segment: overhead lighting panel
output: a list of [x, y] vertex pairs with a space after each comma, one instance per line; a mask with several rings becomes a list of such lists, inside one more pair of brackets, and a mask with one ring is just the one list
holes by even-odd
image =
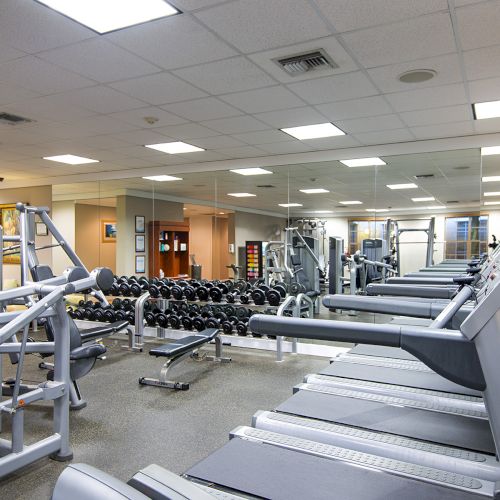
[[493, 192], [484, 192], [484, 195], [485, 197], [500, 196], [500, 191], [497, 191]]
[[367, 158], [352, 159], [344, 160], [340, 160], [341, 163], [349, 167], [359, 167], [370, 166], [387, 165], [381, 158], [375, 157], [369, 157]]
[[500, 176], [483, 176], [482, 178], [482, 182], [486, 183], [489, 182], [496, 182], [500, 181]]
[[254, 194], [242, 192], [243, 193], [227, 193], [228, 196], [237, 197], [237, 198], [250, 197], [255, 197], [256, 195]]
[[295, 138], [301, 140], [315, 139], [329, 137], [346, 135], [346, 134], [332, 123], [328, 122], [318, 124], [294, 127], [286, 128], [280, 130]]
[[129, 27], [149, 21], [167, 17], [181, 12], [163, 0], [37, 0], [42, 4], [101, 34]]
[[318, 214], [322, 214], [333, 213], [333, 211], [331, 210], [317, 210], [312, 213]]
[[329, 193], [330, 191], [326, 189], [320, 188], [312, 188], [310, 189], [300, 189], [299, 191], [306, 194], [316, 194]]
[[143, 179], [161, 182], [183, 180], [183, 179], [178, 177], [167, 175], [157, 175], [155, 176], [148, 176], [142, 177]]
[[388, 209], [366, 209], [367, 212], [374, 212], [378, 213], [383, 212], [387, 212], [390, 210]]
[[411, 189], [415, 189], [419, 187], [416, 184], [412, 183], [404, 183], [402, 184], [394, 184], [386, 185], [389, 189], [394, 190]]
[[297, 203], [288, 203], [286, 204], [279, 204], [280, 207], [288, 208], [295, 207], [300, 207], [304, 205]]
[[181, 154], [195, 152], [205, 151], [204, 149], [179, 141], [175, 141], [177, 142], [161, 143], [157, 144], [145, 145], [145, 147], [156, 150], [166, 153], [171, 154]]
[[60, 155], [45, 157], [42, 159], [46, 160], [73, 165], [87, 164], [92, 163], [96, 163], [100, 160], [89, 159], [91, 158], [82, 157], [70, 154], [66, 154], [64, 155]]
[[435, 197], [420, 197], [416, 198], [412, 198], [410, 199], [414, 202], [419, 202], [434, 201], [435, 199]]
[[254, 167], [256, 168], [252, 168], [236, 169], [230, 170], [231, 172], [246, 176], [259, 175], [271, 174], [274, 173], [270, 171], [259, 167]]
[[500, 201], [492, 201], [490, 202], [484, 202], [484, 205], [500, 205]]
[[435, 210], [447, 208], [444, 206], [436, 205], [434, 206], [427, 206], [426, 209], [431, 210]]
[[356, 200], [350, 200], [346, 201], [340, 201], [339, 203], [343, 205], [357, 205], [364, 204], [360, 201]]
[[483, 119], [495, 118], [500, 117], [500, 101], [490, 101], [488, 102], [474, 103], [473, 106], [474, 116], [476, 120]]

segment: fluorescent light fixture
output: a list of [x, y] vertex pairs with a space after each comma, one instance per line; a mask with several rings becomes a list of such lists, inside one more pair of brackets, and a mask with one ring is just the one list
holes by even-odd
[[389, 189], [393, 190], [410, 189], [414, 189], [419, 187], [416, 184], [412, 183], [407, 183], [405, 184], [396, 184], [386, 185]]
[[300, 207], [304, 205], [297, 203], [288, 203], [286, 204], [279, 204], [280, 207], [288, 208], [293, 207]]
[[161, 182], [172, 181], [181, 180], [183, 179], [178, 177], [167, 175], [159, 175], [155, 176], [148, 176], [142, 177], [143, 179]]
[[353, 200], [349, 201], [340, 201], [339, 203], [343, 205], [357, 205], [364, 204], [360, 201], [356, 200]]
[[500, 201], [491, 201], [489, 202], [484, 202], [484, 205], [500, 205]]
[[206, 151], [203, 149], [183, 142], [177, 141], [179, 142], [159, 143], [160, 144], [145, 145], [145, 147], [163, 152], [170, 154], [180, 154], [193, 152]]
[[237, 197], [237, 198], [250, 197], [254, 197], [257, 195], [243, 192], [241, 193], [227, 193], [228, 196]]
[[238, 169], [230, 170], [231, 172], [246, 176], [257, 175], [272, 174], [273, 172], [264, 169], [259, 167], [254, 167], [256, 168], [250, 168]]
[[332, 123], [328, 122], [324, 123], [310, 125], [287, 128], [280, 129], [284, 132], [299, 140], [304, 140], [322, 138], [336, 136], [341, 136], [346, 134]]
[[375, 157], [370, 157], [368, 158], [364, 158], [344, 160], [340, 160], [341, 163], [349, 167], [361, 167], [368, 166], [387, 165], [381, 158]]
[[383, 212], [387, 212], [390, 210], [388, 209], [366, 209], [367, 212], [377, 212], [375, 213]]
[[500, 117], [500, 101], [488, 101], [490, 102], [474, 103], [473, 105], [474, 115], [476, 120]]
[[419, 202], [434, 201], [435, 199], [435, 197], [421, 197], [417, 198], [412, 198], [410, 199], [414, 202]]
[[226, 213], [222, 212], [217, 213], [220, 215], [224, 215]]
[[426, 209], [431, 210], [435, 210], [447, 208], [444, 206], [440, 205], [436, 205], [434, 206], [427, 206]]
[[307, 194], [314, 194], [329, 193], [330, 191], [326, 189], [320, 188], [313, 188], [309, 189], [300, 189], [299, 191], [304, 193]]
[[482, 147], [481, 150], [481, 156], [498, 155], [500, 154], [500, 146], [492, 146], [490, 147]]
[[116, 30], [179, 13], [179, 11], [163, 0], [49, 0], [37, 0], [41, 3], [80, 23], [101, 34]]
[[92, 159], [69, 154], [61, 155], [43, 157], [44, 160], [54, 161], [56, 162], [74, 165], [86, 164], [99, 162], [99, 160]]
[[314, 211], [313, 213], [318, 214], [322, 214], [333, 213], [333, 211], [331, 210], [316, 210], [318, 211]]
[[482, 177], [482, 182], [486, 183], [487, 182], [496, 182], [500, 181], [500, 176], [486, 176]]
[[485, 197], [500, 196], [500, 191], [497, 191], [493, 192], [484, 192], [484, 195]]

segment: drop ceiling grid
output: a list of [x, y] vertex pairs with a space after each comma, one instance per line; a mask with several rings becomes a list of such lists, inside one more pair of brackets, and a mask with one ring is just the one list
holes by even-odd
[[[47, 68], [55, 68], [51, 64], [57, 61], [60, 64], [71, 66], [72, 69], [62, 68], [54, 72], [53, 77], [60, 80], [58, 89], [60, 93], [48, 96], [53, 106], [64, 110], [66, 106], [73, 104], [75, 114], [82, 113], [75, 122], [75, 134], [65, 130], [66, 126], [56, 127], [46, 130], [44, 134], [40, 131], [40, 144], [44, 144], [49, 139], [53, 143], [60, 137], [69, 137], [73, 135], [75, 140], [79, 136], [87, 138], [99, 137], [102, 145], [103, 137], [109, 137], [110, 141], [119, 139], [119, 134], [128, 132], [132, 134], [136, 131], [160, 129], [160, 135], [165, 127], [171, 127], [170, 131], [175, 131], [177, 125], [182, 130], [183, 122], [196, 124], [197, 120], [201, 121], [209, 129], [211, 125], [219, 128], [213, 132], [221, 140], [225, 137], [231, 136], [238, 141], [237, 135], [274, 129], [279, 128], [279, 124], [291, 123], [285, 119], [287, 114], [299, 116], [307, 115], [311, 116], [311, 120], [329, 120], [335, 110], [335, 102], [328, 102], [324, 104], [307, 104], [304, 100], [307, 88], [321, 88], [322, 84], [325, 88], [324, 92], [328, 95], [328, 81], [346, 81], [346, 77], [340, 74], [333, 77], [319, 77], [309, 81], [286, 85], [282, 85], [250, 58], [247, 53], [240, 50], [232, 44], [227, 42], [226, 37], [221, 33], [212, 26], [205, 26], [207, 17], [213, 16], [214, 9], [223, 10], [227, 13], [232, 9], [244, 8], [244, 2], [233, 1], [222, 3], [218, 6], [213, 7], [213, 2], [206, 2], [199, 8], [192, 13], [188, 11], [180, 16], [158, 22], [158, 26], [174, 26], [181, 25], [195, 29], [200, 40], [210, 39], [211, 41], [206, 43], [207, 51], [215, 55], [208, 55], [200, 62], [187, 59], [183, 60], [189, 63], [186, 68], [212, 67], [216, 68], [220, 61], [229, 61], [242, 58], [248, 62], [245, 67], [259, 68], [261, 72], [268, 75], [259, 84], [265, 81], [264, 87], [260, 87], [256, 89], [242, 91], [242, 97], [241, 108], [238, 107], [238, 93], [233, 92], [223, 93], [218, 96], [202, 96], [212, 92], [202, 89], [194, 90], [185, 83], [181, 84], [174, 79], [174, 73], [162, 70], [169, 69], [175, 71], [175, 77], [179, 77], [179, 70], [176, 63], [159, 65], [154, 61], [135, 53], [130, 41], [130, 33], [134, 30], [143, 35], [139, 39], [149, 40], [147, 35], [154, 27], [156, 23], [152, 23], [100, 38], [93, 33], [52, 12], [45, 10], [33, 2], [36, 6], [32, 7], [47, 22], [47, 26], [59, 26], [59, 35], [48, 34], [40, 31], [39, 27], [33, 30], [29, 40], [21, 39], [18, 34], [9, 38], [9, 50], [0, 50], [0, 62], [2, 52], [7, 60], [6, 64], [11, 64], [15, 67], [24, 68], [31, 65], [26, 63], [36, 60], [34, 64], [41, 68], [41, 72], [47, 80], [35, 83], [41, 91], [53, 90], [50, 78], [50, 72]], [[331, 2], [316, 2], [316, 8], [313, 13], [307, 16], [307, 23], [318, 23], [317, 26], [326, 26], [325, 30], [322, 28], [316, 31], [309, 29], [307, 33], [315, 32], [315, 36], [320, 35], [326, 39], [333, 35], [339, 37], [338, 33], [342, 31], [344, 39], [348, 41], [350, 37], [344, 38], [348, 35], [353, 39], [364, 36], [374, 30], [382, 38], [389, 33], [396, 37], [403, 27], [419, 26], [428, 21], [430, 26], [437, 25], [447, 26], [444, 18], [448, 15], [443, 7], [443, 2], [426, 0], [418, 3], [418, 7], [411, 0], [386, 1], [383, 6], [390, 8], [395, 15], [388, 23], [382, 23], [374, 18], [369, 26], [364, 25], [362, 20], [356, 18], [352, 13], [359, 12], [359, 8], [369, 0], [350, 2], [349, 11], [342, 7], [342, 11], [347, 15], [351, 15], [358, 24], [353, 28], [349, 30], [340, 29], [335, 32], [331, 31], [331, 25], [327, 24], [323, 18], [327, 17], [325, 4], [329, 4], [333, 8], [343, 6], [347, 1], [336, 0]], [[354, 144], [373, 144], [373, 140], [379, 143], [404, 140], [400, 138], [424, 137], [427, 129], [429, 137], [446, 135], [448, 129], [457, 134], [472, 133], [471, 125], [467, 125], [467, 121], [461, 121], [461, 127], [454, 128], [450, 125], [437, 126], [431, 123], [425, 123], [408, 128], [405, 123], [398, 122], [402, 117], [400, 113], [418, 111], [398, 109], [392, 99], [398, 100], [398, 92], [401, 92], [401, 87], [396, 88], [397, 92], [384, 93], [378, 85], [382, 83], [375, 78], [374, 74], [370, 74], [371, 81], [370, 85], [363, 83], [354, 97], [359, 97], [363, 94], [370, 94], [365, 99], [371, 99], [374, 109], [369, 111], [366, 122], [370, 117], [373, 123], [372, 130], [362, 129], [352, 133]], [[152, 107], [143, 98], [151, 100], [151, 96], [144, 95], [148, 93], [139, 91], [133, 81], [138, 77], [142, 83], [144, 77], [146, 82], [160, 77], [163, 83], [166, 75], [171, 75], [165, 80], [177, 83], [175, 87], [180, 94], [169, 98], [182, 99], [192, 91], [198, 97], [194, 100], [190, 99], [171, 104], [161, 103], [162, 107], [172, 114], [163, 116], [165, 120], [170, 120], [170, 123], [149, 127], [142, 123], [138, 114], [132, 118], [124, 120], [118, 120], [117, 114], [121, 113], [126, 114], [129, 107], [131, 112], [142, 109], [147, 110], [148, 116], [158, 109], [156, 103], [161, 101], [153, 96], [155, 103]], [[306, 143], [301, 143], [293, 139], [278, 144], [282, 141], [271, 142], [267, 146], [257, 143], [253, 143], [249, 137], [245, 142], [252, 147], [238, 151], [238, 146], [234, 146], [235, 150], [231, 146], [215, 147], [208, 147], [221, 156], [237, 158], [244, 154], [259, 156], [270, 154], [280, 154], [286, 152], [292, 153], [309, 150], [310, 146]], [[113, 71], [122, 71], [126, 69], [118, 67], [101, 68], [106, 75], [100, 77], [99, 72], [99, 64], [97, 68], [87, 67], [92, 65], [89, 61], [89, 54], [93, 53], [91, 48], [100, 47], [108, 47], [110, 54], [120, 54], [124, 61], [135, 61], [129, 65], [131, 72], [142, 72], [142, 76], [131, 74], [127, 78], [116, 81], [108, 80], [113, 77]], [[195, 111], [197, 103], [204, 99], [212, 99], [212, 103], [216, 105], [213, 111], [217, 110], [217, 104], [227, 107], [222, 113], [234, 113], [234, 116], [222, 116], [203, 120], [195, 117], [192, 112], [186, 111], [187, 116], [182, 116], [183, 102], [187, 110], [190, 105]], [[446, 103], [452, 106], [464, 106], [462, 87], [465, 82], [457, 83], [450, 82], [445, 80], [447, 85], [442, 85], [442, 81], [431, 83], [432, 87], [442, 94], [455, 96]], [[269, 36], [265, 39], [270, 41], [270, 45], [263, 47], [264, 52], [279, 45], [289, 43], [291, 51], [302, 36], [303, 31], [299, 31], [291, 41], [279, 37], [286, 35], [275, 33], [279, 40]], [[87, 75], [75, 73], [76, 68], [73, 61], [64, 61], [60, 54], [81, 54], [83, 49], [83, 62], [87, 62], [80, 71], [90, 71]], [[291, 23], [296, 22], [294, 16], [302, 12], [310, 12], [314, 6], [314, 2], [297, 1], [296, 4], [300, 7], [297, 12], [288, 14]], [[281, 110], [277, 110], [272, 121], [270, 116], [257, 111], [250, 113], [253, 109], [261, 109], [274, 101], [274, 106], [285, 107]], [[24, 20], [37, 20], [27, 3], [18, 10], [17, 15], [22, 13]], [[386, 135], [382, 129], [377, 128], [377, 122], [384, 123], [384, 117], [390, 116], [395, 123], [388, 128]], [[400, 100], [413, 101], [418, 100], [422, 107], [429, 105], [425, 93], [419, 97], [415, 94], [410, 98], [405, 99], [400, 96]], [[276, 23], [277, 16], [267, 16], [268, 18], [260, 27], [265, 30], [272, 30]], [[375, 103], [377, 97], [387, 104], [389, 100], [389, 108], [395, 113], [388, 113], [386, 109], [378, 108]], [[432, 55], [450, 49], [448, 38], [444, 39], [442, 44], [438, 41], [433, 42], [443, 46], [438, 51], [433, 51]], [[466, 7], [471, 12], [460, 13], [460, 9], [456, 9], [458, 18], [465, 19], [467, 15], [474, 15], [474, 6]], [[159, 160], [159, 164], [168, 164], [183, 163], [184, 161], [178, 157], [174, 158], [165, 158], [164, 163]], [[4, 20], [8, 19], [12, 24], [16, 18], [16, 10], [10, 7]], [[45, 127], [43, 121], [48, 114], [50, 107], [38, 113], [41, 124], [40, 130]], [[66, 124], [71, 121], [70, 117], [62, 112], [56, 117]], [[267, 1], [268, 8], [278, 8], [275, 12], [279, 10], [279, 1]], [[61, 175], [74, 172], [71, 167], [59, 167]], [[209, 123], [213, 120], [223, 120], [227, 118], [234, 118], [234, 120], [229, 120], [225, 126], [219, 122]], [[365, 75], [366, 67], [355, 60], [355, 64], [360, 68], [361, 74]], [[353, 116], [345, 116], [342, 120], [346, 121], [359, 119], [365, 117]], [[337, 143], [334, 138], [327, 147], [335, 147], [344, 138], [339, 138]], [[123, 93], [124, 88], [132, 89], [136, 96], [132, 95], [128, 96]], [[37, 75], [24, 69], [20, 74], [26, 76], [35, 76]], [[395, 66], [393, 58], [390, 66], [375, 67], [373, 71]], [[240, 130], [248, 130], [242, 132], [231, 130], [231, 125], [240, 126]], [[347, 78], [357, 78], [357, 72], [350, 71]], [[346, 103], [344, 108], [349, 109], [349, 99], [344, 99], [338, 103]], [[131, 128], [123, 130], [120, 126], [123, 121]], [[80, 90], [76, 89], [66, 90], [67, 86], [72, 87], [85, 86]], [[448, 36], [448, 26], [439, 36]], [[182, 29], [172, 29], [172, 33], [184, 33]], [[22, 137], [16, 138], [12, 140], [22, 145]], [[115, 119], [110, 121], [102, 120], [102, 115]], [[141, 158], [142, 154], [137, 150], [134, 157]], [[282, 100], [281, 105], [275, 97], [278, 93]], [[25, 134], [20, 131], [13, 134], [15, 136], [21, 136]], [[99, 76], [97, 80], [86, 78], [89, 76]], [[5, 78], [5, 72], [1, 72], [0, 79]], [[252, 97], [255, 102], [256, 108], [252, 108]], [[415, 87], [410, 85], [410, 90], [402, 92], [411, 92]], [[307, 98], [315, 102], [319, 97]], [[257, 130], [258, 123], [262, 123], [261, 130]], [[142, 147], [138, 143], [134, 149], [138, 150]], [[32, 82], [22, 82], [29, 85], [36, 85]], [[16, 107], [11, 105], [9, 110], [14, 111]], [[121, 91], [115, 94], [117, 85]], [[449, 86], [453, 86], [454, 92], [450, 92]], [[455, 54], [449, 54], [440, 57], [449, 57]], [[490, 33], [488, 43], [494, 35]], [[119, 164], [120, 159], [118, 156], [115, 163]], [[215, 56], [215, 63], [209, 60]], [[481, 89], [478, 89], [477, 95], [481, 95]], [[98, 80], [107, 81], [102, 85]], [[481, 6], [481, 12], [485, 11], [485, 7]], [[4, 29], [4, 24], [0, 22], [0, 27]], [[351, 50], [352, 54], [356, 55], [356, 50]], [[302, 95], [295, 91], [301, 89]], [[443, 104], [441, 100], [434, 105]], [[426, 58], [418, 62], [425, 63]], [[37, 98], [33, 96], [33, 105]], [[90, 116], [82, 116], [86, 113], [90, 113]], [[29, 106], [22, 108], [29, 111]], [[97, 73], [90, 75], [94, 69]], [[180, 122], [171, 124], [172, 120]], [[255, 130], [248, 131], [249, 126]], [[66, 78], [58, 78], [64, 74]], [[34, 80], [34, 78], [26, 78], [26, 80]], [[427, 86], [420, 91], [425, 92]], [[373, 134], [370, 142], [369, 134]], [[499, 2], [489, 2], [495, 5]], [[186, 44], [180, 44], [187, 49]], [[5, 65], [0, 64], [0, 70]], [[428, 121], [436, 120], [431, 117]], [[244, 98], [248, 99], [245, 105]], [[272, 2], [274, 6], [268, 7]], [[44, 36], [48, 39], [41, 40]], [[433, 87], [438, 82], [439, 86]], [[32, 94], [39, 95], [36, 91]], [[496, 16], [490, 16], [493, 20]], [[446, 67], [442, 70], [446, 73]], [[102, 148], [111, 150], [114, 148]], [[104, 61], [107, 59], [103, 54]], [[226, 102], [222, 101], [229, 101], [229, 106]], [[284, 21], [283, 25], [288, 26]], [[323, 39], [319, 38], [318, 43]], [[16, 42], [20, 47], [15, 46]], [[419, 53], [418, 58], [423, 54]], [[38, 97], [39, 100], [45, 97]], [[470, 38], [470, 33], [466, 36]], [[136, 52], [140, 49], [136, 47]], [[493, 82], [490, 87], [494, 87]], [[238, 115], [242, 119], [237, 119]], [[267, 121], [262, 120], [267, 117]], [[361, 125], [362, 120], [358, 120]], [[254, 125], [249, 125], [250, 121]], [[30, 138], [28, 142], [34, 140]], [[429, 61], [434, 60], [430, 57]], [[88, 50], [84, 51], [86, 46]], [[495, 8], [490, 6], [489, 9]], [[325, 107], [327, 104], [330, 108]], [[22, 46], [23, 50], [19, 50]], [[1, 40], [3, 35], [0, 35]]]

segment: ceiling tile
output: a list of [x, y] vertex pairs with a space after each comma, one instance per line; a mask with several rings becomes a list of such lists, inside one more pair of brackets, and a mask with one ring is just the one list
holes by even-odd
[[158, 67], [108, 42], [102, 38], [96, 38], [37, 54], [40, 58], [59, 66], [100, 82], [108, 82], [150, 74], [161, 71]]
[[33, 53], [80, 41], [89, 38], [98, 36], [94, 32], [49, 8], [31, 0], [2, 1], [0, 20], [0, 43], [6, 43], [15, 48], [29, 53]]
[[305, 103], [295, 95], [283, 86], [270, 87], [220, 96], [220, 99], [248, 113], [255, 113], [303, 106]]
[[456, 13], [458, 25], [458, 33], [463, 50], [467, 50], [491, 45], [500, 44], [500, 32], [498, 28], [500, 21], [500, 1], [495, 1], [491, 2], [486, 2], [456, 9]]
[[203, 122], [203, 124], [221, 133], [226, 134], [240, 133], [266, 129], [266, 125], [251, 116], [237, 116], [239, 117], [216, 119], [218, 120], [211, 120]]
[[496, 77], [500, 76], [500, 46], [495, 46], [468, 51], [464, 52], [463, 54], [465, 69], [469, 80], [474, 80], [486, 78]]
[[[164, 110], [158, 107], [151, 107], [142, 108], [129, 110], [110, 114], [111, 117], [131, 124], [140, 127], [156, 127], [186, 123], [185, 119]], [[152, 124], [146, 123], [145, 117], [150, 117], [159, 120]]]
[[377, 131], [362, 133], [354, 134], [354, 136], [360, 143], [368, 145], [377, 144], [382, 144], [398, 142], [407, 142], [415, 140], [413, 136], [407, 129], [397, 129], [395, 130], [391, 130]]
[[291, 90], [297, 94], [310, 104], [317, 104], [329, 102], [340, 101], [366, 96], [375, 95], [379, 93], [366, 76], [361, 72], [353, 72], [322, 78], [287, 85]]
[[202, 11], [195, 14], [202, 22], [240, 50], [247, 53], [259, 51], [309, 40], [312, 32], [317, 37], [325, 36], [330, 34], [326, 25], [310, 4], [303, 0], [294, 0], [292, 7], [289, 0], [236, 0], [236, 1]]
[[173, 71], [175, 74], [212, 94], [222, 94], [231, 92], [248, 90], [271, 85], [276, 82], [254, 64], [243, 57], [237, 57], [219, 61]]
[[360, 62], [367, 68], [419, 59], [454, 52], [456, 49], [450, 17], [445, 13], [438, 13], [392, 24], [387, 26], [377, 27], [349, 33], [343, 35], [348, 46]]
[[302, 141], [314, 150], [335, 149], [358, 146], [359, 142], [355, 138], [351, 136], [338, 136], [334, 137], [324, 138]]
[[[379, 67], [368, 70], [369, 75], [377, 87], [383, 92], [389, 92], [406, 91], [421, 88], [438, 86], [446, 84], [461, 82], [463, 81], [459, 58], [455, 53], [450, 55], [435, 57], [412, 62]], [[429, 81], [416, 84], [410, 84], [401, 82], [398, 78], [402, 73], [419, 68], [424, 68], [431, 69], [437, 72], [436, 76]]]
[[478, 102], [494, 100], [500, 100], [500, 78], [490, 78], [492, 79], [477, 80], [469, 82], [469, 88], [470, 98], [472, 102]]
[[384, 98], [380, 96], [372, 96], [357, 99], [323, 104], [317, 105], [316, 108], [324, 115], [331, 120], [339, 120], [343, 119], [367, 117], [370, 116], [388, 114], [393, 111], [390, 106]]
[[488, 0], [455, 0], [454, 3], [455, 3], [455, 7], [460, 7], [464, 6], [481, 2], [486, 1]]
[[239, 146], [241, 147], [229, 148], [221, 148], [216, 151], [220, 152], [220, 153], [229, 157], [236, 158], [244, 158], [248, 157], [263, 156], [267, 154], [260, 149], [252, 146]]
[[225, 135], [220, 135], [218, 136], [196, 139], [196, 145], [203, 148], [208, 149], [230, 148], [245, 145], [245, 143], [232, 137]]
[[[256, 53], [247, 56], [269, 74], [277, 80], [283, 83], [293, 83], [299, 81], [313, 79], [319, 77], [356, 71], [358, 66], [334, 36], [330, 36], [312, 40], [302, 43], [271, 50]], [[312, 71], [292, 76], [282, 69], [275, 61], [292, 55], [310, 52], [319, 50], [317, 49], [322, 49], [335, 63], [338, 67]]]
[[[137, 128], [129, 124], [104, 115], [96, 115], [73, 122], [73, 127], [65, 127], [63, 128], [69, 132], [73, 132], [77, 134], [93, 136], [91, 135], [109, 134], [118, 133], [124, 131], [133, 130]], [[62, 126], [60, 130], [63, 130]]]
[[394, 114], [387, 114], [389, 115], [376, 116], [346, 120], [336, 121], [335, 125], [345, 132], [351, 134], [381, 130], [397, 129], [404, 128], [405, 124], [399, 119], [398, 115]]
[[[161, 143], [168, 142], [174, 139], [154, 130], [148, 129], [150, 130], [136, 130], [118, 133], [111, 136], [113, 139], [117, 139], [121, 141], [125, 141], [126, 143], [141, 146], [148, 144], [156, 144]], [[113, 149], [115, 146], [110, 145], [108, 149]]]
[[410, 111], [415, 110], [432, 108], [457, 104], [463, 104], [467, 102], [465, 88], [463, 84], [456, 84], [452, 85], [419, 89], [396, 93], [386, 94], [386, 98], [397, 112]]
[[243, 113], [214, 97], [208, 97], [206, 98], [198, 99], [179, 103], [175, 103], [162, 106], [162, 108], [192, 121], [200, 121], [228, 117], [240, 115]]
[[175, 0], [175, 6], [184, 11], [191, 11], [196, 10], [210, 6], [226, 2], [226, 0]]
[[238, 134], [233, 135], [233, 137], [246, 143], [256, 145], [288, 141], [288, 142], [292, 140], [291, 136], [282, 132], [278, 130], [270, 129], [272, 130], [266, 130], [250, 132]]
[[194, 123], [187, 123], [185, 124], [162, 127], [155, 129], [157, 131], [170, 137], [180, 140], [186, 140], [214, 136], [218, 135], [216, 132], [202, 125]]
[[410, 129], [417, 139], [431, 139], [473, 134], [473, 124], [470, 122], [461, 122], [442, 124], [430, 125], [414, 127]]
[[193, 18], [181, 15], [155, 21], [105, 35], [108, 40], [152, 62], [165, 69], [179, 68], [221, 59], [237, 55], [236, 51], [231, 48]]
[[303, 107], [301, 108], [289, 109], [256, 114], [255, 117], [265, 123], [276, 128], [282, 128], [323, 123], [327, 120], [325, 117], [312, 107]]
[[73, 104], [93, 111], [97, 113], [113, 113], [130, 109], [144, 107], [144, 102], [112, 89], [103, 85], [99, 85], [78, 90], [65, 94], [67, 100]]
[[427, 109], [419, 111], [408, 111], [399, 114], [402, 120], [410, 127], [418, 127], [422, 125], [432, 125], [440, 123], [463, 122], [472, 119], [472, 111], [469, 106], [463, 105], [457, 106], [449, 106], [445, 108], [439, 108]]
[[376, 25], [399, 21], [442, 10], [447, 10], [448, 6], [446, 0], [420, 0], [416, 1], [412, 0], [316, 0], [316, 2], [326, 17], [333, 25], [338, 32], [342, 32], [349, 31]]
[[15, 85], [4, 84], [0, 83], [0, 105], [9, 104], [19, 102], [23, 103], [24, 101], [37, 96], [37, 94], [33, 92]]
[[259, 145], [259, 148], [270, 154], [284, 154], [305, 152], [312, 151], [314, 148], [305, 142], [296, 141], [279, 142]]
[[474, 124], [477, 133], [483, 133], [500, 132], [500, 118], [490, 118], [492, 119], [477, 120]]
[[81, 76], [58, 67], [32, 56], [24, 57], [0, 64], [0, 81], [20, 86], [41, 94], [53, 94], [64, 91], [94, 85], [94, 81], [85, 78]]
[[118, 90], [151, 104], [157, 105], [192, 99], [199, 97], [203, 97], [207, 94], [174, 76], [168, 73], [165, 72], [113, 83], [109, 85]]
[[15, 59], [22, 57], [26, 55], [26, 53], [19, 50], [13, 48], [3, 43], [1, 44], [0, 45], [0, 63]]

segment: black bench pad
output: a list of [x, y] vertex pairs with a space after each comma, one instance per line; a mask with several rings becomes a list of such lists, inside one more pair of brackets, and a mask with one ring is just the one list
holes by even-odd
[[220, 331], [214, 328], [215, 329], [206, 329], [197, 334], [184, 337], [173, 342], [156, 347], [149, 351], [150, 355], [158, 357], [167, 357], [172, 358], [190, 351], [197, 347], [214, 339]]
[[91, 340], [118, 332], [129, 326], [128, 321], [124, 320], [120, 321], [117, 321], [113, 323], [93, 328], [83, 330], [79, 331], [83, 342]]
[[106, 347], [100, 344], [93, 344], [89, 345], [85, 345], [74, 349], [70, 352], [70, 360], [74, 361], [82, 359], [87, 359], [96, 358], [106, 352]]

